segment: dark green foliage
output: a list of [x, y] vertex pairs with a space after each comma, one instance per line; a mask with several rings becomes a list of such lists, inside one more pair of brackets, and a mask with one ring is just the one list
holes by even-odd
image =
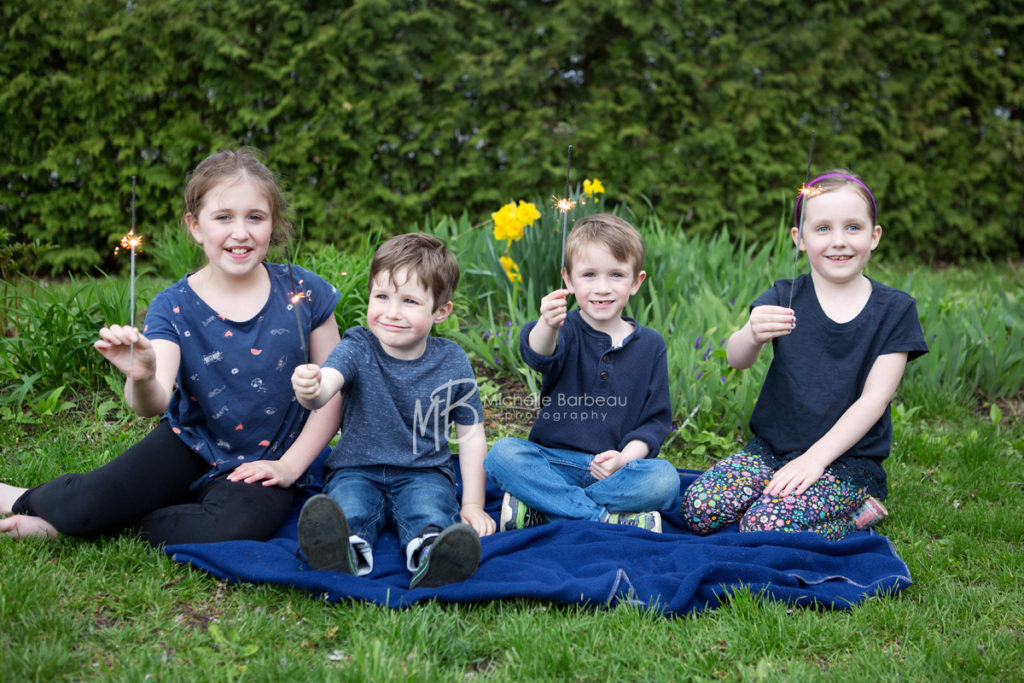
[[627, 199], [635, 211], [650, 204], [666, 223], [693, 232], [729, 231], [770, 241], [782, 206], [803, 180], [810, 131], [817, 130], [814, 170], [843, 164], [862, 174], [876, 193], [886, 234], [882, 250], [944, 259], [1024, 253], [1024, 54], [1024, 13], [1019, 2], [885, 0], [879, 3], [776, 0], [703, 4], [691, 0], [431, 3], [370, 0], [355, 3], [202, 1], [146, 2], [8, 0], [0, 8], [4, 47], [0, 55], [0, 225], [26, 244], [37, 238], [60, 246], [44, 255], [52, 271], [112, 265], [115, 241], [127, 230], [131, 175], [138, 176], [139, 232], [161, 231], [176, 223], [186, 175], [204, 155], [222, 146], [255, 145], [286, 181], [310, 243], [347, 241], [372, 228], [398, 233], [429, 214], [467, 214], [477, 223], [513, 197], [547, 196], [561, 188], [566, 146], [573, 143], [576, 174], [603, 180], [613, 204]]

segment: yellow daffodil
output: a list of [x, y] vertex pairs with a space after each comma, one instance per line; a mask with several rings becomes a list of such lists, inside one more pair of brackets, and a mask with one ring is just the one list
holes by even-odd
[[596, 179], [584, 179], [583, 185], [584, 193], [591, 198], [596, 194], [600, 194], [605, 192], [604, 187], [600, 180], [595, 178]]
[[508, 256], [500, 256], [500, 261], [510, 281], [514, 283], [522, 282], [522, 278], [520, 274], [518, 265]]
[[511, 202], [503, 206], [497, 212], [490, 214], [494, 222], [494, 238], [497, 240], [519, 240], [522, 236], [522, 229], [516, 217], [516, 204]]
[[520, 200], [515, 213], [517, 221], [523, 227], [527, 227], [542, 216], [533, 203]]

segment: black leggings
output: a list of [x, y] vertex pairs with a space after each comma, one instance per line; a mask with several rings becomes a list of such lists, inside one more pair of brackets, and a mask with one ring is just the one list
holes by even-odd
[[132, 528], [137, 529], [143, 539], [153, 546], [249, 539], [264, 540], [272, 536], [284, 520], [293, 502], [294, 489], [227, 481], [226, 477], [219, 477], [198, 490], [190, 490], [190, 485], [208, 471], [210, 466], [175, 436], [166, 421], [162, 421], [144, 439], [110, 462], [86, 474], [65, 474], [27, 491], [13, 504], [13, 513], [41, 516], [63, 534], [78, 537], [93, 537]]

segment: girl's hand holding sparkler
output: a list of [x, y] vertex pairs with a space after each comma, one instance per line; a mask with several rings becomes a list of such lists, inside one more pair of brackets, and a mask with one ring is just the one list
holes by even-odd
[[176, 345], [161, 341], [153, 342], [146, 338], [136, 328], [114, 324], [99, 330], [100, 339], [94, 342], [94, 348], [116, 367], [126, 375], [125, 394], [133, 411], [142, 416], [151, 416], [161, 414], [169, 403], [181, 354]]
[[[156, 375], [156, 358], [150, 342], [136, 328], [114, 324], [103, 328], [99, 332], [100, 339], [94, 342], [94, 348], [98, 351], [119, 370], [126, 375], [134, 376], [136, 381], [149, 381]], [[137, 352], [132, 355], [130, 351], [132, 343], [136, 345]]]
[[757, 359], [764, 345], [776, 338], [790, 334], [795, 327], [795, 312], [790, 308], [766, 305], [754, 307], [751, 311], [747, 324], [730, 337], [727, 347], [727, 359], [730, 366], [739, 369], [750, 368]]
[[778, 306], [759, 306], [752, 309], [748, 323], [755, 342], [763, 345], [778, 337], [790, 334], [795, 327], [795, 313], [792, 309]]

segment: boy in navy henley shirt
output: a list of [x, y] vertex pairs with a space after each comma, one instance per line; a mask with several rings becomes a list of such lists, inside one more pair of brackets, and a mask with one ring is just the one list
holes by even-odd
[[[597, 214], [578, 221], [567, 238], [562, 276], [567, 288], [553, 291], [541, 300], [539, 320], [526, 324], [520, 334], [520, 351], [525, 362], [543, 375], [538, 415], [527, 440], [506, 437], [493, 444], [483, 466], [505, 492], [498, 529], [502, 531], [530, 526], [549, 520], [578, 519], [634, 525], [652, 531], [661, 531], [660, 510], [670, 507], [679, 493], [679, 476], [673, 464], [656, 457], [671, 425], [666, 343], [659, 333], [621, 315], [631, 295], [635, 294], [647, 275], [642, 269], [645, 248], [637, 230], [625, 220], [610, 214]], [[568, 311], [567, 295], [574, 294], [579, 308]]]

